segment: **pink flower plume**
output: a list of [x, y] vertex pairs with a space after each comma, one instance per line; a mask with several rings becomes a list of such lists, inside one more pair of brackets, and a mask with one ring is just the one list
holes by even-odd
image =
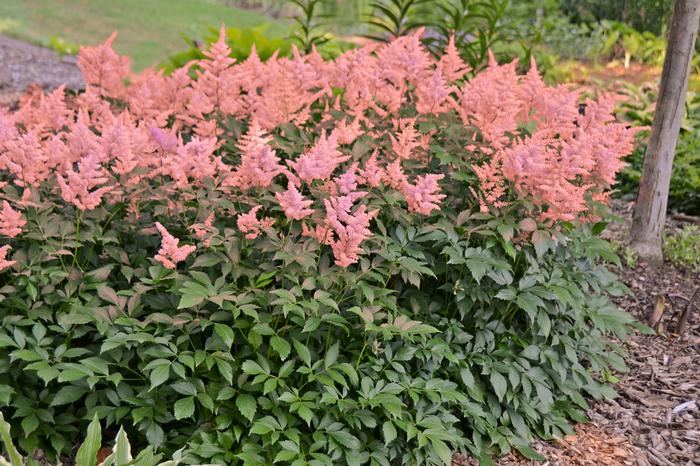
[[254, 239], [259, 236], [263, 229], [272, 227], [274, 220], [273, 218], [266, 217], [262, 219], [257, 219], [257, 213], [262, 207], [260, 204], [251, 209], [248, 213], [239, 215], [237, 219], [237, 226], [240, 231], [245, 234], [245, 238], [250, 239]]
[[305, 198], [297, 189], [292, 182], [289, 182], [287, 190], [281, 193], [276, 193], [275, 195], [286, 216], [291, 219], [299, 220], [313, 214], [314, 210], [309, 208], [313, 202]]
[[158, 221], [154, 224], [162, 236], [161, 247], [157, 254], [154, 258], [164, 266], [169, 269], [175, 269], [177, 263], [184, 261], [188, 255], [195, 251], [196, 247], [192, 245], [179, 246], [179, 239], [172, 236]]
[[16, 261], [8, 260], [6, 258], [8, 253], [11, 248], [9, 245], [5, 245], [1, 247], [0, 248], [0, 271], [2, 271], [16, 264]]
[[0, 211], [0, 234], [10, 237], [15, 237], [21, 233], [21, 227], [26, 224], [26, 220], [23, 219], [21, 212], [13, 210], [11, 206], [7, 201], [3, 201], [2, 208]]

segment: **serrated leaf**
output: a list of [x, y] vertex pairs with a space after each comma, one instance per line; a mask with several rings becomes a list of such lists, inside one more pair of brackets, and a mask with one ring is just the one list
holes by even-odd
[[174, 414], [175, 418], [179, 420], [189, 418], [194, 415], [195, 407], [194, 396], [190, 396], [188, 397], [179, 399], [175, 402], [174, 407]]
[[284, 362], [289, 355], [291, 351], [291, 346], [285, 339], [275, 335], [270, 338], [270, 344], [275, 351], [280, 357]]
[[74, 402], [81, 398], [88, 390], [85, 388], [71, 385], [67, 385], [58, 390], [55, 395], [50, 404], [50, 406], [59, 406], [69, 404]]
[[339, 354], [339, 344], [340, 343], [336, 342], [328, 349], [325, 355], [324, 360], [324, 368], [328, 368], [334, 365], [338, 358]]
[[214, 330], [217, 335], [224, 341], [224, 343], [228, 348], [230, 350], [234, 341], [235, 337], [234, 332], [232, 328], [224, 324], [216, 323], [214, 326]]
[[506, 393], [507, 387], [507, 381], [504, 376], [492, 369], [490, 376], [490, 381], [495, 393], [500, 401], [502, 401]]
[[251, 422], [253, 421], [255, 414], [257, 410], [257, 403], [255, 399], [252, 395], [246, 394], [242, 394], [237, 397], [235, 402], [236, 406], [242, 415]]
[[150, 390], [152, 390], [158, 386], [162, 384], [168, 380], [170, 371], [170, 365], [159, 365], [154, 368], [150, 373], [149, 378], [151, 383]]
[[258, 375], [266, 373], [264, 369], [256, 362], [251, 360], [243, 361], [242, 368], [243, 372], [250, 375]]
[[295, 339], [293, 339], [293, 344], [297, 353], [302, 360], [307, 366], [311, 366], [311, 356], [310, 352], [306, 346], [302, 343]]
[[384, 444], [387, 445], [393, 441], [397, 437], [397, 433], [396, 429], [394, 425], [391, 421], [387, 421], [382, 425], [382, 430], [384, 438]]

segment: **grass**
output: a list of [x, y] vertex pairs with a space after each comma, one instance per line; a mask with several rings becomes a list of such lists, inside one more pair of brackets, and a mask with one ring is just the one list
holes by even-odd
[[114, 31], [119, 32], [114, 47], [119, 53], [130, 55], [134, 69], [139, 70], [162, 61], [169, 55], [187, 47], [181, 35], [196, 36], [205, 31], [207, 26], [225, 24], [230, 27], [244, 28], [268, 24], [267, 34], [279, 37], [288, 33], [289, 27], [285, 22], [273, 20], [257, 12], [226, 6], [211, 0], [0, 0], [0, 32], [28, 41], [41, 44], [50, 44], [52, 36], [68, 43], [85, 44], [95, 44], [103, 41]]

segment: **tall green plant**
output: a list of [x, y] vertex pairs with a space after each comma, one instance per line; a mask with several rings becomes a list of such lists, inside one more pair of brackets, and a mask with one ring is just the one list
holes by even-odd
[[379, 0], [371, 2], [371, 6], [373, 10], [372, 15], [367, 18], [366, 22], [384, 34], [378, 35], [370, 35], [369, 37], [379, 41], [388, 41], [394, 38], [399, 37], [426, 24], [423, 20], [419, 19], [420, 7], [428, 3], [427, 0]]
[[301, 49], [306, 53], [310, 53], [314, 47], [325, 44], [329, 39], [323, 28], [321, 20], [320, 10], [323, 0], [288, 0], [300, 9], [301, 14], [293, 17], [297, 27], [293, 37], [299, 44]]

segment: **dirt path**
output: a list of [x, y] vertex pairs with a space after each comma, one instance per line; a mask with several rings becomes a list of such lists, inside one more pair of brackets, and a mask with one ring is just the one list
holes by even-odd
[[53, 50], [37, 46], [6, 36], [0, 35], [0, 104], [10, 104], [18, 100], [19, 96], [31, 85], [36, 83], [45, 90], [52, 89], [66, 83], [68, 88], [79, 89], [83, 87], [83, 83], [76, 65], [76, 57], [72, 56], [59, 57]]

